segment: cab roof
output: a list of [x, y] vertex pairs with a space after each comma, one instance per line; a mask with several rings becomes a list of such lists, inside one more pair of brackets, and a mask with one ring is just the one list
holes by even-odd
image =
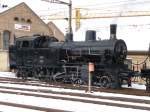
[[40, 37], [41, 36], [24, 36], [16, 38], [16, 41], [32, 41]]
[[52, 36], [42, 35], [34, 35], [32, 36], [23, 36], [16, 38], [16, 41], [33, 41], [38, 38], [55, 38], [57, 40], [56, 38]]

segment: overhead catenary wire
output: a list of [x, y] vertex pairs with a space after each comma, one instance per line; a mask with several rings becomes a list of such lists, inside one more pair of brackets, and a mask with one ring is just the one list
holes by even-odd
[[[148, 10], [134, 10], [136, 9], [130, 10], [126, 10], [129, 9], [125, 7], [127, 7], [135, 5], [135, 6], [138, 5], [149, 4], [150, 2], [149, 0], [137, 0], [129, 1], [131, 0], [127, 0], [125, 1], [113, 2], [105, 3], [101, 4], [103, 3], [93, 5], [93, 4], [89, 6], [96, 6], [94, 7], [96, 8], [84, 7], [76, 7], [79, 8], [81, 10], [81, 14], [80, 19], [92, 19], [109, 18], [114, 18], [116, 20], [121, 17], [139, 17], [150, 16], [150, 11]], [[56, 13], [55, 14], [55, 10], [51, 12], [53, 12], [53, 13], [48, 15], [44, 14], [39, 16], [44, 20], [68, 20], [68, 10], [64, 8], [64, 11], [62, 7], [62, 10], [58, 11], [58, 9]], [[75, 7], [71, 10], [74, 12], [73, 15], [72, 19], [76, 19], [75, 12], [76, 8]], [[128, 26], [134, 27], [139, 26], [145, 26], [145, 24], [137, 25], [133, 25], [129, 24]], [[114, 9], [117, 7], [123, 7], [122, 9], [118, 10]], [[86, 12], [83, 13], [84, 9]], [[99, 7], [95, 7], [97, 6], [99, 6]]]
[[150, 1], [148, 0], [143, 1], [143, 0], [142, 1], [140, 0], [141, 1], [137, 0], [132, 1], [129, 0], [125, 1], [115, 2], [103, 3], [90, 5], [76, 6], [77, 7], [84, 8], [85, 6], [86, 9], [90, 9], [91, 6], [92, 10], [93, 8], [94, 10], [97, 5], [99, 7], [95, 9], [99, 9], [98, 10], [102, 8], [107, 8], [121, 6], [122, 7], [124, 5], [136, 5], [140, 4], [141, 5], [145, 4], [150, 3]]
[[[134, 5], [141, 4], [139, 5], [150, 3], [150, 1], [139, 1], [135, 0], [137, 1], [126, 1], [114, 2], [104, 3], [89, 5], [77, 6], [73, 7], [73, 11], [74, 10], [77, 8], [78, 8], [90, 11], [90, 10], [94, 11], [92, 10], [102, 10], [100, 11], [104, 10], [105, 11], [106, 9], [106, 12], [108, 8], [109, 9], [113, 10], [113, 7], [116, 7], [114, 8], [119, 7], [123, 7], [125, 5]], [[40, 11], [57, 11], [58, 9], [58, 8], [52, 9], [54, 8], [50, 8], [46, 10], [37, 10]], [[65, 8], [59, 8], [60, 11], [61, 10], [66, 10], [67, 12], [67, 9]], [[91, 6], [92, 6], [92, 8], [88, 7]], [[119, 4], [120, 3], [122, 4]], [[96, 7], [97, 6], [99, 7]]]
[[[115, 7], [127, 7], [129, 4], [130, 5], [134, 5], [139, 4], [141, 5], [146, 3], [150, 3], [150, 1], [144, 0], [146, 1], [137, 0], [131, 1], [127, 0], [129, 1], [112, 2], [108, 2], [110, 3], [106, 4], [105, 3], [101, 5], [98, 6], [100, 7], [89, 9], [91, 8], [86, 7], [86, 9], [83, 7], [77, 7], [80, 9], [88, 11], [86, 13], [87, 17], [85, 17], [81, 16], [81, 19], [89, 19], [104, 18], [111, 18], [115, 17], [113, 18], [124, 17], [133, 17], [132, 13], [136, 13], [138, 14], [134, 16], [145, 16], [150, 15], [150, 14], [146, 14], [146, 13], [150, 13], [150, 11], [141, 10], [143, 11], [129, 10], [128, 12], [127, 8], [126, 9], [125, 11], [118, 10], [118, 11], [110, 7], [110, 6]], [[48, 17], [50, 21], [51, 20], [54, 20], [67, 18], [65, 17], [68, 16], [67, 9], [62, 10], [58, 12], [48, 15], [44, 14], [45, 15], [39, 15], [42, 17]], [[109, 7], [104, 7], [102, 6], [107, 6], [109, 5]], [[77, 8], [73, 8], [73, 12], [75, 9]], [[105, 16], [100, 16], [99, 18], [99, 15], [103, 15]], [[71, 18], [74, 19], [75, 19], [75, 17]], [[128, 13], [129, 11], [130, 13], [130, 14]], [[124, 14], [127, 13], [127, 15]], [[124, 10], [124, 8], [122, 9], [123, 10]], [[90, 6], [92, 6], [91, 4]], [[93, 6], [95, 6], [94, 4]], [[55, 12], [54, 10], [53, 12]], [[107, 15], [108, 13], [108, 17]], [[113, 14], [115, 15], [112, 15]]]

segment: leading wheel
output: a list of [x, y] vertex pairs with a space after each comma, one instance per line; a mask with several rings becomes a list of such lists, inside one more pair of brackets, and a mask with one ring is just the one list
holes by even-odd
[[104, 88], [110, 88], [111, 84], [111, 80], [109, 76], [102, 76], [99, 80], [100, 86]]

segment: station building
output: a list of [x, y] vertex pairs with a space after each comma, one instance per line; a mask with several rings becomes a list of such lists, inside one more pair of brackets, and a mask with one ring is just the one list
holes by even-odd
[[24, 3], [21, 3], [1, 13], [0, 14], [0, 71], [9, 71], [9, 55], [8, 51], [9, 45], [13, 45], [14, 43], [15, 38], [17, 38], [21, 36], [30, 36], [36, 34], [47, 35], [51, 36], [55, 36], [58, 40], [62, 41], [64, 40], [64, 36], [62, 32], [57, 28], [55, 24], [51, 22], [47, 24], [43, 21], [40, 18], [33, 10]]
[[149, 56], [148, 51], [128, 51], [127, 59], [131, 61], [131, 69], [134, 69], [134, 71], [140, 71], [142, 68], [147, 67], [145, 68], [150, 68], [150, 57], [149, 59], [148, 54]]

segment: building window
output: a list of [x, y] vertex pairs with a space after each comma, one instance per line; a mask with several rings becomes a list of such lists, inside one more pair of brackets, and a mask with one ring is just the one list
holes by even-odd
[[18, 17], [14, 17], [14, 21], [19, 21], [19, 18]]
[[3, 32], [3, 48], [4, 50], [8, 50], [9, 49], [10, 37], [10, 31], [7, 31], [7, 30]]
[[29, 19], [27, 19], [27, 23], [31, 23], [30, 24], [33, 22]]

